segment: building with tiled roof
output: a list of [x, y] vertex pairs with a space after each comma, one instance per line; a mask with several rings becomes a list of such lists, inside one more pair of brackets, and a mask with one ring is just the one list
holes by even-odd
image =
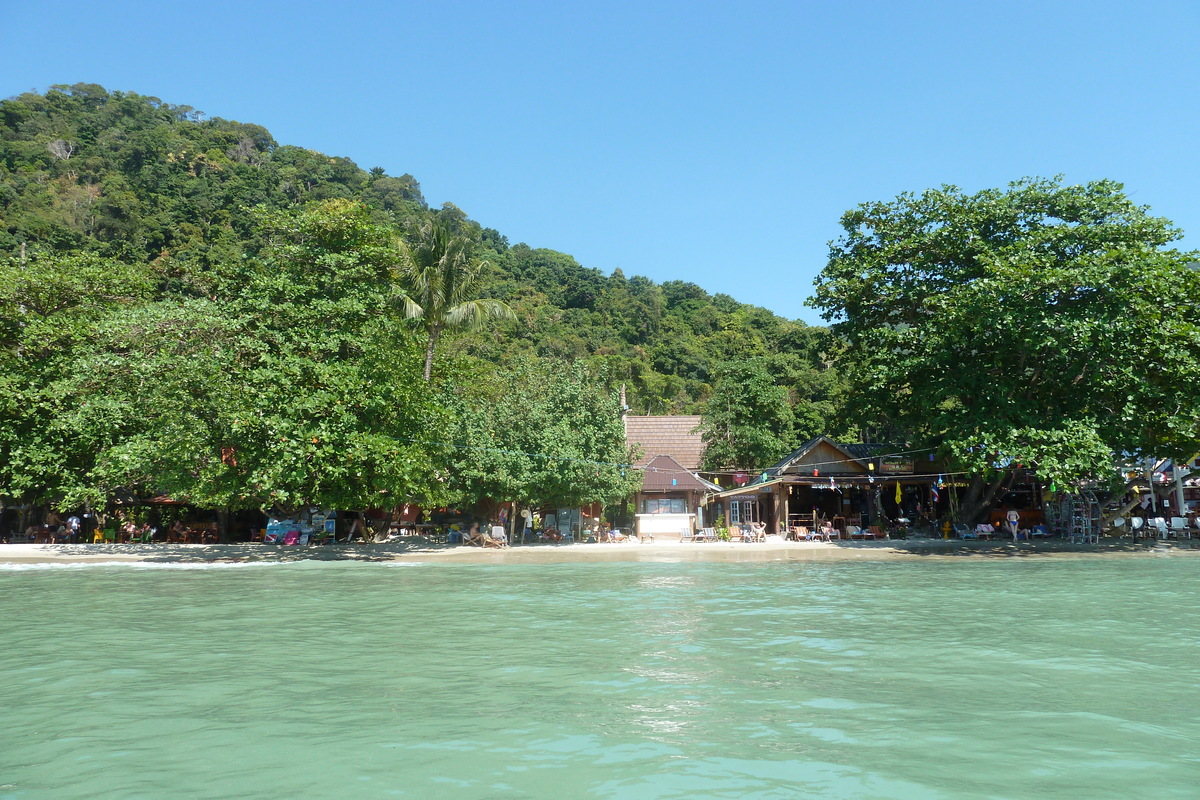
[[699, 469], [704, 448], [704, 443], [699, 433], [693, 433], [701, 423], [700, 415], [676, 415], [672, 416], [625, 416], [626, 439], [629, 444], [640, 446], [642, 454], [635, 465], [641, 467], [645, 466], [658, 455], [669, 455], [686, 470], [695, 471]]
[[719, 490], [718, 486], [698, 476], [670, 455], [655, 455], [644, 467], [645, 473], [643, 484], [635, 499], [638, 538], [654, 538], [679, 539], [700, 525], [701, 506], [706, 495]]

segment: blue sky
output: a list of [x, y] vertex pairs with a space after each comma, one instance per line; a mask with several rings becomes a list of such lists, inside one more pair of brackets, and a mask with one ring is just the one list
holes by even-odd
[[804, 304], [844, 211], [860, 203], [949, 183], [974, 191], [1031, 175], [1120, 180], [1134, 199], [1191, 233], [1181, 246], [1200, 248], [1200, 171], [1197, 159], [1199, 59], [1194, 46], [1200, 7], [1196, 2], [854, 2], [832, 3], [306, 2], [57, 2], [53, 6], [0, 0], [0, 97], [61, 83], [89, 82], [191, 106], [211, 115], [264, 125], [279, 140], [417, 177], [431, 205], [448, 201], [517, 242], [569, 252], [586, 266], [664, 281], [681, 278], [791, 318], [820, 321]]

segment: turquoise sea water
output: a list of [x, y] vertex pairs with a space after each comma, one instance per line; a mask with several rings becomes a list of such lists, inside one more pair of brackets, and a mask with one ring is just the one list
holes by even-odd
[[577, 565], [476, 566], [307, 563], [171, 568], [165, 565], [1, 568], [0, 798], [718, 798], [1195, 798], [1200, 796], [1200, 558], [902, 562], [717, 564], [625, 563]]

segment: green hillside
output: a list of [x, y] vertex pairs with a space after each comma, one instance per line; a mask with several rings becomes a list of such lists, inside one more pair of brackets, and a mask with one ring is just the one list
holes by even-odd
[[[263, 126], [206, 116], [194, 109], [129, 92], [111, 92], [92, 84], [75, 84], [0, 101], [0, 252], [12, 254], [88, 252], [127, 263], [151, 265], [163, 292], [205, 296], [221, 266], [261, 251], [250, 208], [283, 209], [330, 198], [352, 199], [368, 205], [375, 223], [400, 229], [422, 214], [458, 218], [474, 231], [479, 255], [488, 261], [480, 294], [506, 301], [517, 317], [484, 335], [463, 335], [445, 343], [445, 354], [488, 368], [535, 356], [579, 362], [612, 385], [625, 384], [633, 413], [699, 412], [713, 394], [727, 365], [753, 366], [784, 392], [798, 428], [785, 434], [790, 440], [833, 430], [840, 383], [828, 367], [832, 342], [826, 330], [786, 319], [683, 281], [658, 284], [645, 278], [583, 266], [565, 253], [508, 242], [502, 233], [470, 220], [453, 205], [430, 211], [413, 175], [389, 176], [380, 167], [365, 171], [351, 160], [277, 142]], [[810, 287], [797, 284], [795, 291], [807, 294]]]

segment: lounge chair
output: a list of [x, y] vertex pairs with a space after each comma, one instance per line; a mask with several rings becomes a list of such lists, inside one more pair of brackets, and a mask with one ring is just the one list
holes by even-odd
[[820, 541], [831, 541], [831, 536], [828, 531], [818, 527], [811, 530], [811, 531], [806, 528], [802, 528], [805, 532], [806, 539]]
[[491, 546], [499, 548], [504, 548], [508, 547], [508, 539], [504, 527], [499, 525], [491, 526], [490, 536], [484, 538], [484, 542], [485, 546]]
[[958, 523], [953, 525], [953, 529], [959, 539], [973, 539], [977, 540], [979, 538], [979, 534], [975, 531], [971, 530], [966, 524]]
[[861, 535], [865, 538], [869, 537], [873, 539], [878, 540], [886, 538], [886, 533], [885, 535], [880, 526], [869, 526], [861, 531]]
[[752, 541], [752, 534], [750, 534], [748, 526], [735, 525], [730, 527], [728, 530], [729, 536], [729, 541]]

